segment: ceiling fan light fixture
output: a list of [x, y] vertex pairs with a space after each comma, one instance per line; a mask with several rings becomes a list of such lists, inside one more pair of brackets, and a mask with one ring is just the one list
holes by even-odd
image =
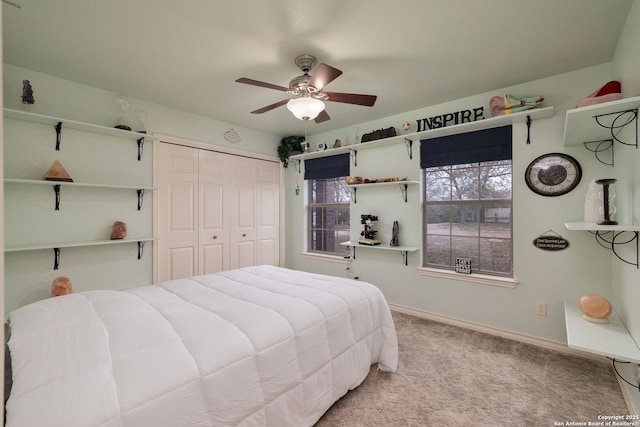
[[290, 99], [287, 103], [287, 108], [293, 113], [295, 117], [301, 120], [314, 120], [325, 108], [325, 104], [321, 100], [306, 96], [304, 97]]

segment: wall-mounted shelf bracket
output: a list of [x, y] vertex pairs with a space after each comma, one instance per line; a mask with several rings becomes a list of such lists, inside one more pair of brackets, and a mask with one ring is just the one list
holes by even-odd
[[407, 191], [408, 185], [405, 183], [400, 183], [399, 185], [402, 196], [405, 202], [406, 204], [407, 202]]
[[55, 193], [55, 210], [60, 210], [60, 193], [61, 185], [59, 184], [55, 184], [57, 185], [53, 185], [53, 189]]
[[351, 198], [354, 204], [358, 203], [357, 202], [357, 198], [356, 196], [357, 194], [357, 187], [351, 187]]
[[[609, 131], [611, 138], [592, 141], [584, 142], [584, 146], [595, 154], [597, 160], [604, 164], [614, 166], [614, 152], [613, 154], [614, 141], [623, 145], [632, 146], [638, 149], [638, 131], [637, 126], [633, 126], [634, 130], [634, 138], [632, 142], [624, 141], [617, 136], [621, 130], [631, 124], [637, 123], [638, 115], [638, 108], [634, 109], [629, 109], [613, 112], [594, 115], [593, 117], [596, 123], [601, 127]], [[603, 161], [599, 156], [600, 153], [611, 149], [610, 161]]]
[[[626, 263], [640, 268], [639, 241], [638, 237], [639, 231], [602, 231], [599, 230], [590, 232], [595, 235], [596, 241], [605, 248], [610, 249], [615, 256], [620, 260]], [[631, 244], [635, 242], [635, 247], [636, 257], [635, 261], [630, 261], [623, 258], [616, 250], [617, 245]], [[619, 240], [619, 237], [625, 233], [629, 233], [632, 235], [625, 240]]]
[[404, 250], [401, 251], [401, 252], [404, 264], [406, 267], [408, 264], [408, 251]]
[[530, 132], [532, 121], [530, 114], [529, 116], [528, 114], [526, 119], [527, 131], [527, 137], [526, 144], [530, 144], [531, 143], [530, 138]]
[[413, 140], [410, 139], [405, 137], [404, 140], [405, 145], [407, 149], [407, 152], [409, 159], [412, 159], [412, 150]]
[[142, 258], [143, 254], [143, 250], [145, 245], [145, 241], [139, 241], [137, 242], [138, 248], [138, 252], [137, 259], [139, 260]]
[[301, 171], [301, 160], [299, 159], [293, 159], [295, 163], [294, 164], [297, 171], [299, 174]]
[[143, 203], [144, 191], [143, 189], [139, 189], [135, 191], [137, 191], [138, 199], [137, 210], [140, 211], [142, 207]]
[[144, 137], [140, 137], [142, 138], [137, 139], [138, 150], [137, 159], [139, 161], [141, 161], [143, 153], [144, 143]]
[[350, 149], [350, 155], [352, 162], [355, 167], [357, 167], [357, 150], [353, 149]]
[[60, 259], [60, 248], [56, 247], [57, 248], [53, 248], [54, 252], [54, 270], [58, 270], [59, 269]]
[[55, 126], [56, 136], [56, 140], [55, 151], [60, 151], [61, 135], [62, 126], [62, 122], [58, 122]]
[[[594, 153], [595, 157], [600, 163], [611, 166], [614, 166], [614, 139], [606, 139], [604, 140], [588, 141], [583, 143], [586, 149]], [[601, 153], [605, 152], [609, 152], [610, 159], [606, 160], [600, 157]]]

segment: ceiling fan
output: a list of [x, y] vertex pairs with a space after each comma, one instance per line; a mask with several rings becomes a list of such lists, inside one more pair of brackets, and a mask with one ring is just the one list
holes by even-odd
[[289, 99], [285, 99], [251, 112], [253, 114], [261, 114], [286, 104], [288, 109], [298, 118], [306, 121], [314, 119], [317, 124], [331, 119], [324, 109], [324, 101], [330, 101], [372, 107], [378, 96], [371, 95], [331, 92], [323, 91], [324, 87], [341, 75], [342, 71], [323, 63], [319, 64], [311, 76], [310, 71], [317, 63], [317, 59], [309, 54], [303, 54], [295, 58], [295, 64], [303, 71], [302, 75], [293, 78], [289, 83], [289, 87], [284, 87], [247, 78], [238, 78], [236, 82], [287, 92], [295, 96]]

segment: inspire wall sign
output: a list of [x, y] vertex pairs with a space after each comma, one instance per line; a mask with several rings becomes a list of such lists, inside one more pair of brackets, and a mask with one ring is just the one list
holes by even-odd
[[484, 119], [484, 107], [480, 106], [472, 109], [458, 111], [416, 120], [417, 124], [417, 132], [440, 128], [448, 126], [471, 122]]

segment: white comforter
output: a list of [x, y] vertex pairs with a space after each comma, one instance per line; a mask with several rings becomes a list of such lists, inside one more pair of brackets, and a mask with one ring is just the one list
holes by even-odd
[[13, 372], [13, 387], [6, 406], [8, 427], [101, 427], [249, 426], [312, 426], [336, 400], [363, 381], [374, 362], [384, 371], [395, 371], [397, 364], [397, 344], [394, 326], [386, 301], [378, 289], [368, 283], [268, 266], [259, 266], [121, 291], [93, 291], [52, 298], [23, 307], [10, 314], [11, 337], [9, 342]]

